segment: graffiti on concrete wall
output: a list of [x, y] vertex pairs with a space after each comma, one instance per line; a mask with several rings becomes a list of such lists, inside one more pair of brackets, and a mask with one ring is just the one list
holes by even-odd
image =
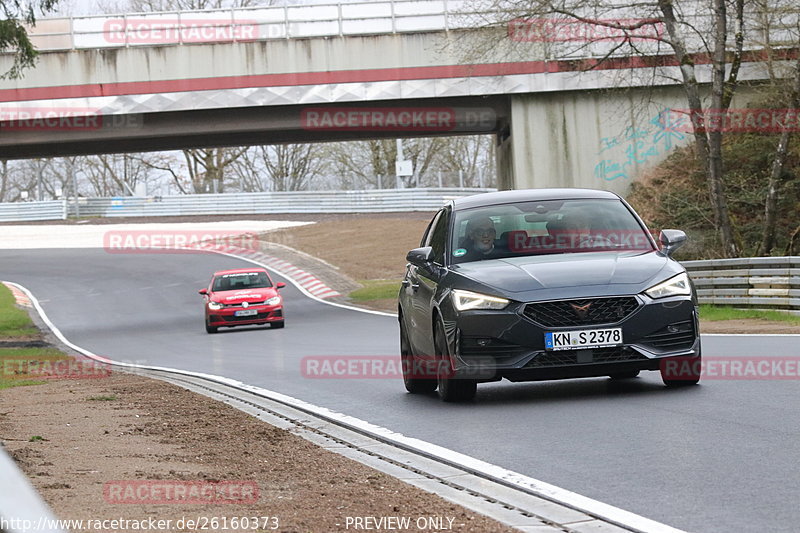
[[684, 123], [687, 119], [684, 115], [673, 113], [668, 109], [664, 109], [650, 119], [645, 127], [628, 126], [622, 134], [614, 137], [605, 137], [601, 139], [598, 153], [602, 158], [595, 166], [594, 173], [596, 178], [606, 181], [613, 181], [619, 179], [630, 179], [633, 167], [647, 163], [654, 159], [662, 158], [679, 143], [685, 139], [686, 129]]

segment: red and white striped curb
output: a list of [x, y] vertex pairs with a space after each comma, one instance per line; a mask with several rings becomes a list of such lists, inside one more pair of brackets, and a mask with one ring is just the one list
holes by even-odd
[[262, 252], [244, 248], [225, 246], [225, 251], [256, 260], [264, 264], [273, 269], [282, 275], [293, 280], [304, 289], [315, 297], [323, 299], [340, 296], [341, 294], [328, 286], [311, 273], [307, 272], [284, 260], [269, 255]]
[[11, 291], [18, 305], [30, 308], [32, 307], [31, 301], [27, 295], [23, 292], [13, 285], [4, 282], [3, 284]]

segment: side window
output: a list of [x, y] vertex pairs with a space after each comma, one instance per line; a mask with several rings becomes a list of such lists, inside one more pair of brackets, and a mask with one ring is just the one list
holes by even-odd
[[442, 210], [431, 228], [427, 245], [432, 247], [433, 251], [433, 261], [444, 266], [444, 259], [446, 244], [447, 234], [449, 223], [449, 214], [447, 210]]
[[441, 215], [442, 211], [436, 213], [427, 227], [420, 242], [420, 247], [428, 246], [429, 240], [432, 233], [432, 229], [435, 225]]

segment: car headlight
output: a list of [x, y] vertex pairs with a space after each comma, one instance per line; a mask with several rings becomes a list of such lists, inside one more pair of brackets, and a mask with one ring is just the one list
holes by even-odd
[[645, 293], [649, 296], [654, 299], [680, 295], [689, 296], [692, 294], [692, 290], [689, 278], [686, 273], [681, 273], [646, 290]]
[[265, 304], [268, 305], [272, 306], [273, 305], [277, 305], [281, 303], [281, 298], [280, 296], [276, 296], [271, 298], [270, 298], [265, 301]]
[[223, 308], [223, 304], [222, 303], [210, 301], [209, 303], [208, 301], [208, 308], [211, 310], [218, 310]]
[[454, 289], [452, 292], [453, 304], [458, 311], [462, 311], [478, 309], [491, 310], [499, 310], [504, 308], [509, 304], [509, 300], [501, 298], [482, 294], [463, 290]]

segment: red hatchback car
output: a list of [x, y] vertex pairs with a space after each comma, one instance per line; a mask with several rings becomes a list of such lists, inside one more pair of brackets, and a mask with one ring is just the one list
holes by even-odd
[[208, 288], [201, 289], [199, 293], [204, 296], [205, 327], [208, 333], [216, 333], [219, 327], [232, 327], [241, 325], [270, 324], [271, 328], [284, 328], [283, 300], [277, 289], [285, 288], [285, 283], [274, 284], [267, 271], [261, 268], [218, 271], [214, 273]]

